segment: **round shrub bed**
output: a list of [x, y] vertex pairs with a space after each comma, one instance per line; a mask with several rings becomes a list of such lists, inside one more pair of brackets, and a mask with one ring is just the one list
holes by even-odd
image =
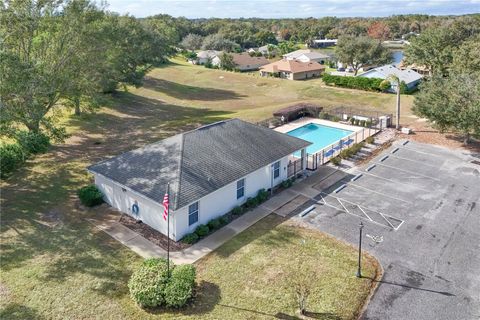
[[162, 258], [152, 258], [145, 260], [139, 268], [132, 275], [128, 283], [131, 298], [142, 308], [149, 308], [165, 306], [166, 307], [178, 308], [184, 306], [192, 296], [195, 285], [196, 270], [194, 266], [190, 265], [184, 265], [176, 266], [170, 262], [170, 277], [168, 277], [167, 270], [167, 260]]
[[100, 204], [103, 203], [103, 195], [101, 191], [94, 185], [83, 186], [78, 192], [78, 195], [82, 204], [88, 207], [92, 207]]

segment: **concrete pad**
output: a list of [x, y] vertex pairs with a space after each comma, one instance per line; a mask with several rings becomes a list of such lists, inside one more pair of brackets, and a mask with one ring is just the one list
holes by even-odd
[[142, 236], [137, 234], [137, 236], [123, 243], [127, 247], [139, 255], [144, 258], [159, 257], [167, 258], [167, 254], [166, 250], [156, 245], [147, 239]]
[[282, 206], [286, 203], [290, 201], [297, 196], [297, 193], [289, 189], [287, 189], [277, 194], [262, 204], [261, 206], [271, 211], [275, 211], [278, 208]]

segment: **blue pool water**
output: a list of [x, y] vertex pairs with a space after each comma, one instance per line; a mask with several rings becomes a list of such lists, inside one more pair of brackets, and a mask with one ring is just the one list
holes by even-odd
[[287, 132], [288, 135], [296, 137], [314, 143], [307, 148], [307, 153], [312, 154], [344, 138], [353, 133], [353, 131], [346, 130], [312, 123], [308, 124], [294, 130]]

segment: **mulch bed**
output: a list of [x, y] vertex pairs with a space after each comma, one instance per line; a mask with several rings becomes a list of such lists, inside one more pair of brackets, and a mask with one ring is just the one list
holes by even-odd
[[[131, 217], [125, 214], [122, 214], [119, 221], [121, 223], [128, 228], [135, 232], [139, 234], [153, 243], [167, 250], [167, 246], [168, 238], [163, 234], [144, 223], [140, 223]], [[176, 242], [170, 239], [170, 251], [180, 251], [192, 245], [181, 242]]]

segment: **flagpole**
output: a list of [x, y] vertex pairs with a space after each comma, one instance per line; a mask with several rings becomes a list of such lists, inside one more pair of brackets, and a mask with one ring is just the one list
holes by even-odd
[[[169, 221], [170, 217], [169, 210], [170, 204], [168, 204], [167, 209], [167, 274], [168, 278], [170, 276], [169, 267], [169, 256], [170, 246], [169, 227]], [[169, 198], [169, 183], [167, 183], [167, 194]], [[168, 201], [170, 202], [170, 198]]]

